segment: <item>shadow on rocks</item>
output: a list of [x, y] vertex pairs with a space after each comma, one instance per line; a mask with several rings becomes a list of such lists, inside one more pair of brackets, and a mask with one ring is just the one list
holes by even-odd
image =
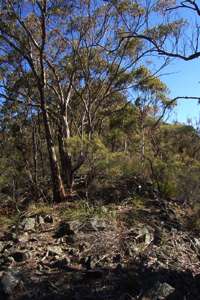
[[30, 270], [24, 270], [19, 274], [15, 274], [10, 271], [10, 274], [6, 273], [7, 277], [3, 275], [5, 280], [1, 280], [0, 289], [0, 299], [7, 300], [46, 300], [50, 299], [57, 300], [64, 300], [68, 299], [77, 300], [128, 300], [139, 299], [144, 300], [148, 299], [155, 300], [161, 299], [174, 300], [196, 300], [200, 299], [200, 275], [193, 276], [189, 271], [181, 272], [163, 269], [158, 271], [145, 268], [142, 264], [128, 268], [124, 268], [119, 264], [115, 269], [103, 268], [105, 269], [80, 270], [75, 268], [67, 267], [63, 270], [53, 270], [50, 274], [44, 273], [39, 276], [32, 274]]

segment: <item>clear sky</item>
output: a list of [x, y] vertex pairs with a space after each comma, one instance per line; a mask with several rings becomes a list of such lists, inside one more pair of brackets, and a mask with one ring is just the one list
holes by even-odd
[[[162, 77], [161, 78], [167, 85], [171, 92], [170, 95], [173, 98], [179, 96], [191, 96], [200, 97], [200, 59], [184, 62], [186, 61], [176, 59], [172, 61], [170, 65], [162, 73], [172, 73]], [[195, 100], [179, 100], [171, 118], [172, 121], [176, 120], [179, 122], [187, 122], [188, 118], [192, 119], [194, 123], [200, 118], [200, 104]]]
[[[176, 59], [172, 60], [168, 67], [167, 67], [161, 72], [166, 73], [172, 73], [161, 77], [161, 80], [165, 82], [171, 92], [170, 96], [173, 98], [179, 96], [189, 96], [200, 97], [200, 58], [194, 60], [188, 61], [184, 61], [180, 59]], [[174, 11], [175, 20], [183, 18], [187, 21], [187, 26], [183, 28], [183, 36], [181, 36], [180, 45], [182, 40], [184, 46], [187, 41], [188, 43], [186, 50], [187, 55], [192, 53], [190, 45], [190, 38], [195, 41], [196, 27], [197, 23], [200, 27], [200, 19], [193, 10], [183, 9], [178, 9]], [[200, 117], [200, 104], [195, 100], [179, 100], [177, 106], [174, 110], [174, 114], [170, 116], [170, 121], [176, 120], [179, 122], [187, 122], [187, 119], [192, 119], [195, 126], [195, 121], [199, 121]], [[160, 24], [160, 19], [157, 23]], [[189, 50], [187, 53], [187, 48]], [[180, 53], [182, 51], [177, 51]], [[165, 20], [168, 22], [168, 19]]]

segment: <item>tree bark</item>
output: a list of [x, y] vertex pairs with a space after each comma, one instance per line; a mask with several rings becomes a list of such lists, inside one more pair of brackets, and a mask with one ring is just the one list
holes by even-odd
[[41, 107], [44, 125], [47, 145], [49, 157], [51, 173], [52, 184], [53, 192], [53, 201], [56, 202], [60, 202], [64, 200], [65, 200], [65, 193], [64, 188], [60, 174], [60, 172], [59, 167], [56, 155], [55, 147], [53, 141], [52, 135], [50, 127], [48, 113], [46, 109], [46, 106], [44, 96], [44, 91], [42, 87], [40, 89], [40, 95]]
[[32, 131], [32, 135], [33, 151], [33, 161], [34, 175], [34, 179], [36, 186], [38, 183], [37, 177], [38, 173], [38, 149], [36, 133], [36, 126], [35, 122], [33, 122]]
[[67, 193], [71, 195], [72, 193], [73, 186], [74, 180], [72, 164], [71, 157], [65, 150], [64, 141], [63, 137], [64, 138], [63, 134], [62, 129], [60, 129], [58, 135], [58, 140], [59, 150], [61, 165], [61, 173], [62, 179], [65, 185], [66, 185]]

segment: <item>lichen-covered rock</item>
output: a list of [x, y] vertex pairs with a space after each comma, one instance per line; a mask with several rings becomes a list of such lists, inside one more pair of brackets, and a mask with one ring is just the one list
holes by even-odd
[[20, 225], [21, 229], [25, 230], [26, 231], [34, 231], [35, 229], [36, 223], [35, 218], [25, 218]]
[[6, 245], [5, 246], [5, 242], [1, 241], [0, 242], [0, 253], [4, 251], [2, 250], [4, 250]]
[[14, 294], [15, 290], [16, 289], [20, 287], [22, 288], [23, 284], [20, 278], [18, 273], [17, 272], [13, 272], [9, 271], [10, 272], [4, 272], [1, 278], [1, 279], [0, 283], [2, 291], [7, 295], [12, 296], [10, 295]]
[[50, 256], [51, 254], [53, 256], [58, 255], [59, 256], [63, 254], [63, 252], [60, 246], [48, 246], [48, 251]]
[[142, 300], [162, 300], [167, 299], [168, 296], [175, 292], [175, 288], [170, 285], [169, 284], [165, 282], [163, 283], [157, 282], [154, 286], [153, 288], [152, 288], [148, 291], [146, 293], [142, 298]]
[[24, 232], [23, 234], [19, 235], [18, 235], [17, 239], [19, 243], [24, 243], [28, 242], [29, 238], [29, 236], [28, 232]]
[[108, 224], [103, 220], [97, 218], [93, 218], [89, 220], [81, 227], [81, 231], [85, 232], [94, 231], [102, 231], [106, 229], [107, 227], [108, 229]]
[[38, 217], [38, 221], [37, 219], [39, 225], [43, 225], [45, 222], [44, 223], [44, 219], [40, 214]]

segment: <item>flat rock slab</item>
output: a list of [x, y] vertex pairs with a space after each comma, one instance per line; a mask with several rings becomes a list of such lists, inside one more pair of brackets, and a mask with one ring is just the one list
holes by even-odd
[[59, 246], [48, 246], [47, 251], [48, 249], [49, 255], [55, 256], [53, 255], [62, 255], [63, 253], [62, 248]]

